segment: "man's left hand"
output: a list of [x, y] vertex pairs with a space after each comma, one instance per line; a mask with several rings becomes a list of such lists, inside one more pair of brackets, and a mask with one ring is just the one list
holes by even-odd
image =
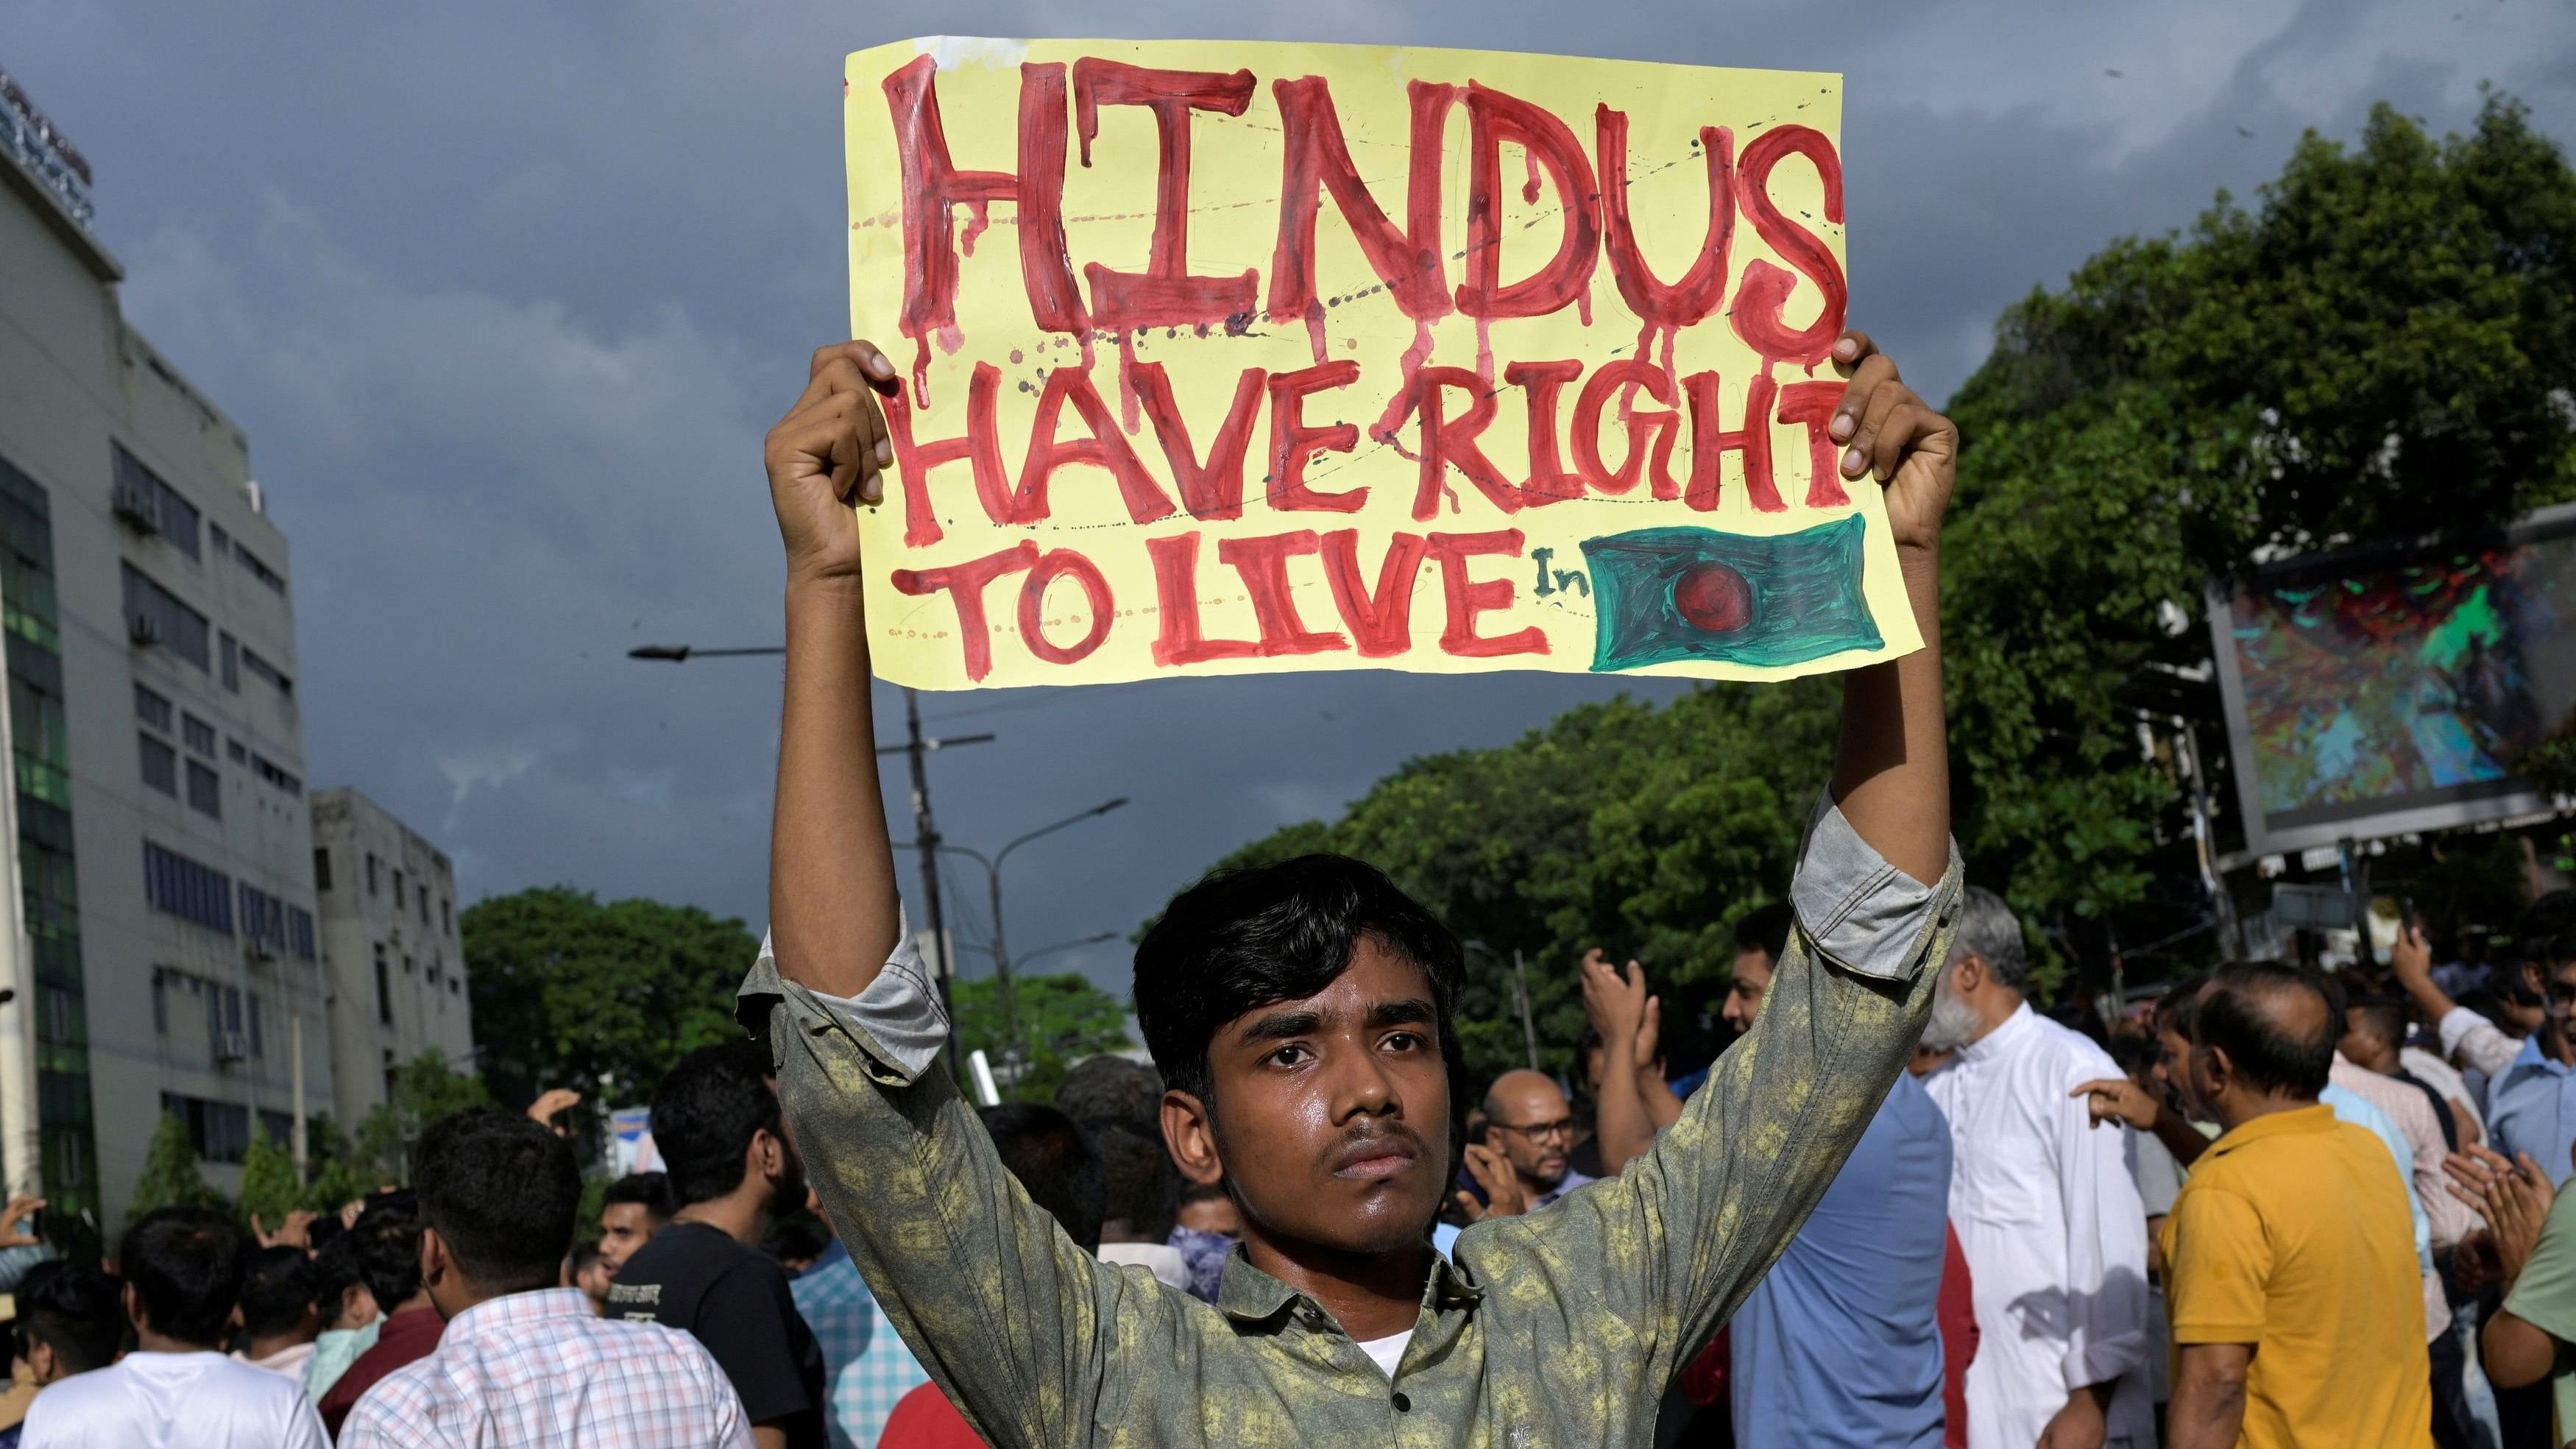
[[1942, 520], [1952, 492], [1960, 440], [1955, 426], [1901, 381], [1894, 361], [1878, 350], [1867, 333], [1846, 331], [1831, 353], [1836, 366], [1850, 377], [1845, 394], [1828, 426], [1831, 438], [1844, 447], [1839, 470], [1846, 479], [1872, 475], [1884, 485], [1884, 504], [1894, 542], [1905, 552], [1927, 554], [1937, 551]]
[[1642, 970], [1632, 963], [1625, 972], [1610, 962], [1597, 947], [1586, 954], [1580, 966], [1583, 1001], [1591, 1025], [1604, 1043], [1625, 1042], [1635, 1045], [1646, 1015], [1647, 995]]
[[2101, 1449], [2107, 1432], [2105, 1411], [2102, 1399], [2093, 1388], [2078, 1389], [2045, 1427], [2035, 1449]]
[[1470, 1222], [1520, 1215], [1528, 1210], [1527, 1196], [1513, 1167], [1501, 1154], [1481, 1144], [1471, 1143], [1464, 1148], [1466, 1169], [1487, 1194], [1486, 1202], [1479, 1203], [1473, 1194], [1463, 1189], [1457, 1190], [1453, 1198]]

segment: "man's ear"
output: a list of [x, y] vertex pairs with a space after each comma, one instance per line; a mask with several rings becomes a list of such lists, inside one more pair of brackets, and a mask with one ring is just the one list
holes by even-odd
[[746, 1153], [746, 1176], [772, 1180], [782, 1176], [788, 1150], [784, 1141], [766, 1128], [756, 1129]]
[[51, 1345], [41, 1340], [30, 1339], [26, 1358], [30, 1379], [39, 1386], [48, 1385], [54, 1380], [57, 1362]]
[[1212, 1187], [1226, 1176], [1210, 1108], [1199, 1096], [1174, 1089], [1165, 1091], [1160, 1106], [1160, 1122], [1168, 1153], [1185, 1179], [1195, 1185]]
[[149, 1330], [150, 1326], [137, 1286], [129, 1282], [122, 1290], [121, 1298], [126, 1315], [138, 1334]]
[[1982, 956], [1974, 952], [1961, 954], [1953, 966], [1953, 990], [1961, 994], [1971, 993], [1981, 988], [1988, 980], [1987, 963]]
[[421, 1283], [424, 1289], [442, 1284], [453, 1266], [453, 1260], [443, 1240], [434, 1227], [423, 1226], [420, 1250]]

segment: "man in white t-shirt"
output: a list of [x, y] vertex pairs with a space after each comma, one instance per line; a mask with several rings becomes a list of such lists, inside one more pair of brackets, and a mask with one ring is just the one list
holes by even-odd
[[318, 1416], [295, 1379], [228, 1358], [217, 1348], [243, 1287], [249, 1251], [243, 1235], [225, 1214], [204, 1207], [170, 1207], [154, 1211], [128, 1227], [118, 1251], [127, 1313], [138, 1347], [114, 1366], [64, 1379], [38, 1396], [26, 1421], [21, 1449], [326, 1449], [327, 1442]]

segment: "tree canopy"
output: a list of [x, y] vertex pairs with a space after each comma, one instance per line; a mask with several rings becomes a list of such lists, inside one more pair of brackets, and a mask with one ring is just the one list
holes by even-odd
[[464, 913], [461, 928], [483, 1074], [501, 1101], [523, 1107], [547, 1087], [566, 1086], [583, 1092], [599, 1107], [602, 1078], [613, 1080], [620, 1100], [645, 1101], [663, 1071], [687, 1051], [740, 1036], [731, 1014], [733, 992], [756, 954], [758, 942], [739, 919], [718, 919], [698, 908], [638, 899], [601, 903], [592, 894], [561, 886], [529, 889], [479, 902]]
[[1126, 1012], [1118, 1000], [1077, 972], [1016, 978], [1016, 1012], [1028, 1060], [1016, 1074], [1005, 1073], [1004, 1032], [996, 979], [952, 980], [950, 993], [960, 1052], [982, 1049], [1005, 1080], [1000, 1084], [1006, 1099], [1050, 1103], [1069, 1066], [1091, 1056], [1125, 1050], [1135, 1045], [1125, 1025]]
[[[2208, 582], [2277, 556], [2493, 522], [2576, 495], [2576, 173], [2516, 102], [2491, 95], [2469, 133], [2440, 138], [2382, 105], [2351, 147], [2311, 132], [2249, 209], [2223, 195], [2185, 231], [2112, 241], [2057, 290], [2037, 289], [1998, 319], [1994, 352], [1947, 405], [1964, 433], [1958, 491], [1944, 541], [1944, 619], [1958, 837], [1972, 878], [2007, 895], [2051, 972], [2097, 972], [2113, 951], [2184, 935], [2179, 951], [2212, 951], [2193, 848], [2169, 746], [2178, 728], [2193, 730], [2220, 809], [2235, 809], [2202, 603]], [[1688, 1065], [1718, 1045], [1711, 1009], [1731, 961], [1731, 923], [1786, 890], [1801, 827], [1830, 762], [1838, 687], [1807, 682], [1702, 688], [1659, 710], [1626, 700], [1580, 707], [1512, 745], [1409, 761], [1332, 822], [1303, 822], [1242, 848], [1229, 864], [1331, 849], [1372, 861], [1487, 951], [1471, 951], [1461, 1030], [1471, 1067], [1488, 1073], [1520, 1062], [1507, 959], [1525, 950], [1545, 1066], [1567, 1068], [1582, 1019], [1571, 964], [1589, 946], [1641, 957], [1663, 996], [1669, 1054]]]

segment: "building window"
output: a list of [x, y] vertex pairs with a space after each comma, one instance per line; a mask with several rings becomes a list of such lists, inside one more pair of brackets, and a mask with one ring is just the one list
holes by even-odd
[[291, 795], [301, 795], [302, 784], [299, 778], [285, 771], [264, 757], [254, 754], [251, 758], [256, 773], [271, 786]]
[[285, 580], [243, 546], [236, 543], [232, 549], [236, 561], [256, 579], [265, 586], [282, 597], [286, 591]]
[[451, 898], [442, 897], [440, 904], [442, 928], [442, 933], [453, 936], [454, 930]]
[[243, 935], [250, 940], [267, 944], [273, 953], [286, 951], [289, 937], [288, 909], [282, 900], [244, 881], [239, 888]]
[[185, 1126], [193, 1149], [202, 1160], [215, 1163], [238, 1164], [246, 1155], [250, 1137], [250, 1113], [246, 1106], [163, 1092], [161, 1101], [164, 1112], [179, 1118]]
[[213, 725], [191, 714], [182, 713], [184, 743], [190, 752], [210, 760], [216, 757], [217, 735]]
[[424, 927], [430, 923], [429, 899], [426, 889], [416, 892], [419, 920]]
[[314, 879], [317, 892], [328, 893], [332, 888], [331, 857], [328, 848], [317, 847], [313, 852]]
[[208, 618], [126, 563], [122, 567], [124, 609], [133, 643], [159, 645], [204, 671], [210, 667]]
[[155, 790], [175, 798], [177, 791], [177, 753], [168, 743], [149, 734], [138, 734], [142, 783]]
[[240, 651], [242, 668], [252, 675], [268, 683], [281, 694], [291, 695], [293, 687], [292, 680], [252, 650], [244, 646]]
[[207, 524], [211, 545], [218, 556], [225, 555], [231, 548], [230, 534], [219, 524], [209, 520]]
[[394, 905], [397, 912], [405, 908], [405, 874], [400, 870], [394, 870], [392, 874], [392, 886]]
[[245, 746], [237, 739], [227, 739], [227, 753], [230, 760], [237, 765], [247, 765], [251, 757]]
[[289, 905], [286, 909], [288, 947], [300, 959], [310, 961], [318, 959], [314, 917], [308, 912]]
[[228, 934], [233, 932], [232, 880], [225, 874], [146, 840], [144, 850], [147, 901], [152, 907]]
[[385, 1088], [385, 1100], [390, 1102], [396, 1094], [396, 1088], [399, 1070], [395, 1062], [394, 1053], [389, 1048], [383, 1052], [383, 1077]]
[[379, 862], [372, 852], [367, 852], [365, 858], [365, 866], [368, 892], [370, 896], [378, 894], [380, 890]]
[[248, 998], [248, 1042], [250, 1056], [254, 1059], [264, 1058], [262, 1003], [254, 992]]
[[219, 633], [220, 678], [224, 688], [229, 691], [238, 693], [240, 689], [240, 667], [238, 642], [228, 633]]
[[221, 819], [221, 783], [219, 774], [215, 769], [192, 759], [186, 765], [189, 806], [211, 818]]
[[135, 688], [135, 711], [139, 723], [167, 734], [172, 731], [173, 708], [168, 698], [137, 682]]
[[449, 979], [451, 994], [461, 994], [461, 976], [451, 975]]
[[260, 1124], [271, 1142], [281, 1146], [292, 1144], [295, 1120], [291, 1113], [263, 1110], [259, 1114]]
[[161, 534], [192, 559], [201, 559], [198, 509], [149, 468], [118, 444], [114, 450], [115, 507], [138, 526]]
[[379, 1018], [382, 1025], [391, 1026], [394, 1021], [388, 959], [385, 945], [379, 941], [374, 947], [374, 970]]

